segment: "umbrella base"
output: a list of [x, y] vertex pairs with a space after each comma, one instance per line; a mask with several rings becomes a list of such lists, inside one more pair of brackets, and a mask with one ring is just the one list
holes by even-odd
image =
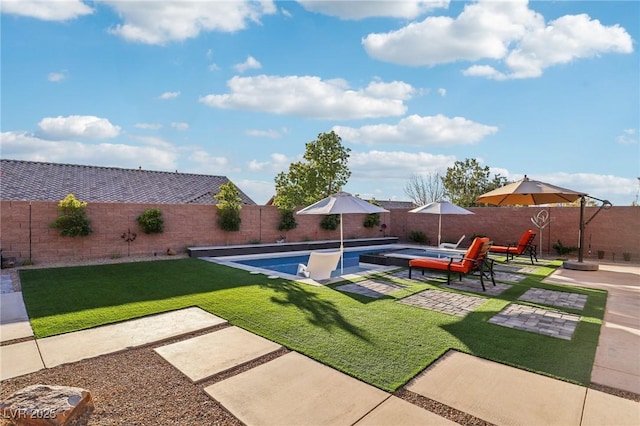
[[599, 268], [599, 264], [590, 262], [581, 262], [570, 260], [563, 262], [563, 268], [567, 269], [585, 271], [597, 271]]

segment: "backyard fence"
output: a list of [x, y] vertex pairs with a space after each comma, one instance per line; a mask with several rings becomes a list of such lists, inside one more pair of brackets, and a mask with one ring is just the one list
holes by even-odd
[[[90, 203], [86, 210], [94, 232], [85, 237], [63, 237], [49, 225], [58, 217], [57, 202], [2, 201], [0, 205], [0, 246], [3, 258], [14, 257], [18, 263], [30, 259], [36, 263], [70, 260], [165, 254], [168, 250], [177, 253], [184, 252], [187, 247], [264, 243], [273, 243], [284, 238], [288, 242], [327, 240], [339, 240], [339, 229], [328, 231], [319, 227], [323, 216], [307, 215], [295, 215], [298, 227], [289, 231], [279, 231], [280, 211], [274, 206], [243, 206], [241, 213], [241, 224], [239, 232], [227, 232], [220, 230], [217, 224], [217, 208], [213, 205], [178, 205], [99, 203]], [[469, 245], [472, 236], [487, 235], [497, 244], [504, 245], [517, 240], [525, 229], [534, 229], [538, 234], [535, 242], [544, 254], [554, 254], [553, 244], [559, 240], [565, 247], [578, 247], [580, 209], [573, 207], [486, 207], [470, 208], [474, 215], [442, 215], [442, 241], [456, 242], [463, 233], [467, 237], [461, 246]], [[640, 207], [614, 207], [600, 213], [585, 229], [585, 260], [601, 258], [610, 261], [640, 261]], [[344, 239], [397, 236], [401, 242], [410, 242], [411, 231], [422, 231], [431, 244], [437, 243], [438, 215], [414, 214], [405, 209], [393, 209], [387, 213], [381, 213], [380, 225], [370, 229], [364, 226], [366, 214], [343, 214]], [[144, 234], [139, 228], [136, 218], [149, 208], [160, 208], [164, 219], [164, 232], [157, 234]], [[546, 210], [550, 221], [544, 229], [538, 229], [532, 220], [542, 210]], [[589, 218], [597, 211], [597, 207], [587, 207], [585, 217]], [[137, 233], [136, 238], [121, 238], [126, 233]]]

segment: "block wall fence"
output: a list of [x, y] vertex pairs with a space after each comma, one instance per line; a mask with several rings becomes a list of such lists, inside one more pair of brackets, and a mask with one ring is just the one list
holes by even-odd
[[[318, 226], [323, 216], [307, 215], [296, 215], [297, 228], [286, 233], [277, 230], [281, 215], [275, 206], [243, 206], [241, 213], [241, 229], [237, 232], [223, 232], [216, 224], [217, 208], [212, 205], [193, 205], [90, 203], [86, 210], [94, 232], [86, 237], [63, 237], [49, 225], [58, 217], [57, 202], [0, 201], [0, 246], [3, 256], [14, 256], [19, 262], [31, 258], [35, 263], [131, 256], [163, 255], [169, 249], [180, 253], [193, 246], [211, 246], [274, 242], [282, 236], [289, 242], [316, 240], [339, 240], [339, 229], [327, 232]], [[580, 209], [572, 207], [486, 207], [470, 208], [474, 215], [442, 215], [442, 241], [455, 241], [463, 234], [468, 236], [462, 245], [468, 245], [473, 235], [488, 235], [497, 245], [516, 241], [525, 229], [537, 230], [536, 242], [544, 254], [555, 254], [551, 244], [559, 240], [566, 246], [578, 246]], [[604, 261], [623, 261], [623, 253], [629, 253], [631, 262], [640, 262], [640, 207], [616, 207], [601, 211], [585, 229], [585, 260], [596, 259], [598, 251], [604, 251]], [[395, 236], [402, 242], [411, 242], [409, 236], [412, 231], [423, 231], [433, 245], [437, 243], [438, 215], [408, 213], [404, 208], [381, 214], [381, 223], [387, 227], [364, 228], [364, 214], [343, 215], [344, 239]], [[148, 235], [139, 230], [136, 218], [148, 208], [158, 208], [163, 212], [164, 233]], [[548, 210], [551, 223], [540, 232], [530, 220], [541, 210]], [[137, 235], [136, 239], [128, 244], [121, 236], [129, 230]], [[596, 211], [598, 207], [587, 207], [585, 211], [585, 219], [589, 219]]]

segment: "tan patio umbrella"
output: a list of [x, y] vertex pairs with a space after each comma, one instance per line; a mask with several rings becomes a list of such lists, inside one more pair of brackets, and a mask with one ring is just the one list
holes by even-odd
[[497, 205], [532, 205], [562, 203], [571, 203], [577, 200], [586, 194], [563, 188], [539, 181], [531, 180], [525, 175], [523, 179], [486, 193], [477, 198], [475, 202]]
[[435, 214], [439, 215], [438, 240], [438, 247], [441, 242], [441, 223], [443, 214], [450, 215], [448, 214], [462, 215], [475, 214], [470, 211], [456, 205], [448, 201], [440, 201], [438, 202], [432, 202], [422, 206], [416, 208], [409, 211], [411, 213], [418, 213]]
[[341, 273], [343, 273], [343, 235], [342, 214], [357, 213], [371, 214], [374, 213], [388, 212], [389, 211], [345, 192], [339, 192], [323, 199], [315, 203], [300, 210], [295, 214], [310, 214], [321, 215], [340, 214], [340, 241], [341, 263]]
[[[585, 198], [587, 194], [556, 186], [539, 181], [531, 180], [525, 175], [523, 179], [486, 193], [477, 198], [475, 202], [497, 205], [533, 205], [559, 203], [570, 203], [580, 199], [581, 205], [579, 235], [578, 264], [583, 262], [584, 230], [585, 225], [584, 214]], [[603, 202], [601, 209], [611, 207], [610, 201], [595, 199]], [[597, 264], [595, 269], [586, 267], [581, 265], [574, 269], [597, 270]], [[593, 218], [594, 214], [587, 223]]]

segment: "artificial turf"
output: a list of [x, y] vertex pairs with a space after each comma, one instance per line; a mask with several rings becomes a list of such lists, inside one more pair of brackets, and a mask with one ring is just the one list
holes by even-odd
[[[281, 279], [270, 279], [241, 270], [196, 259], [173, 260], [45, 269], [21, 270], [22, 292], [36, 337], [40, 338], [190, 306], [197, 306], [236, 325], [304, 354], [387, 391], [396, 390], [448, 350], [452, 349], [583, 385], [589, 384], [606, 298], [606, 292], [586, 288], [566, 287], [540, 283], [554, 268], [541, 268], [500, 295], [487, 298], [486, 302], [464, 318], [397, 303], [397, 299], [426, 289], [443, 289], [434, 283], [403, 280], [385, 275], [377, 276], [406, 286], [405, 290], [377, 299], [336, 291], [333, 286], [318, 287]], [[571, 341], [489, 324], [487, 320], [532, 287], [587, 294], [588, 299], [583, 311], [566, 310], [582, 317]]]

